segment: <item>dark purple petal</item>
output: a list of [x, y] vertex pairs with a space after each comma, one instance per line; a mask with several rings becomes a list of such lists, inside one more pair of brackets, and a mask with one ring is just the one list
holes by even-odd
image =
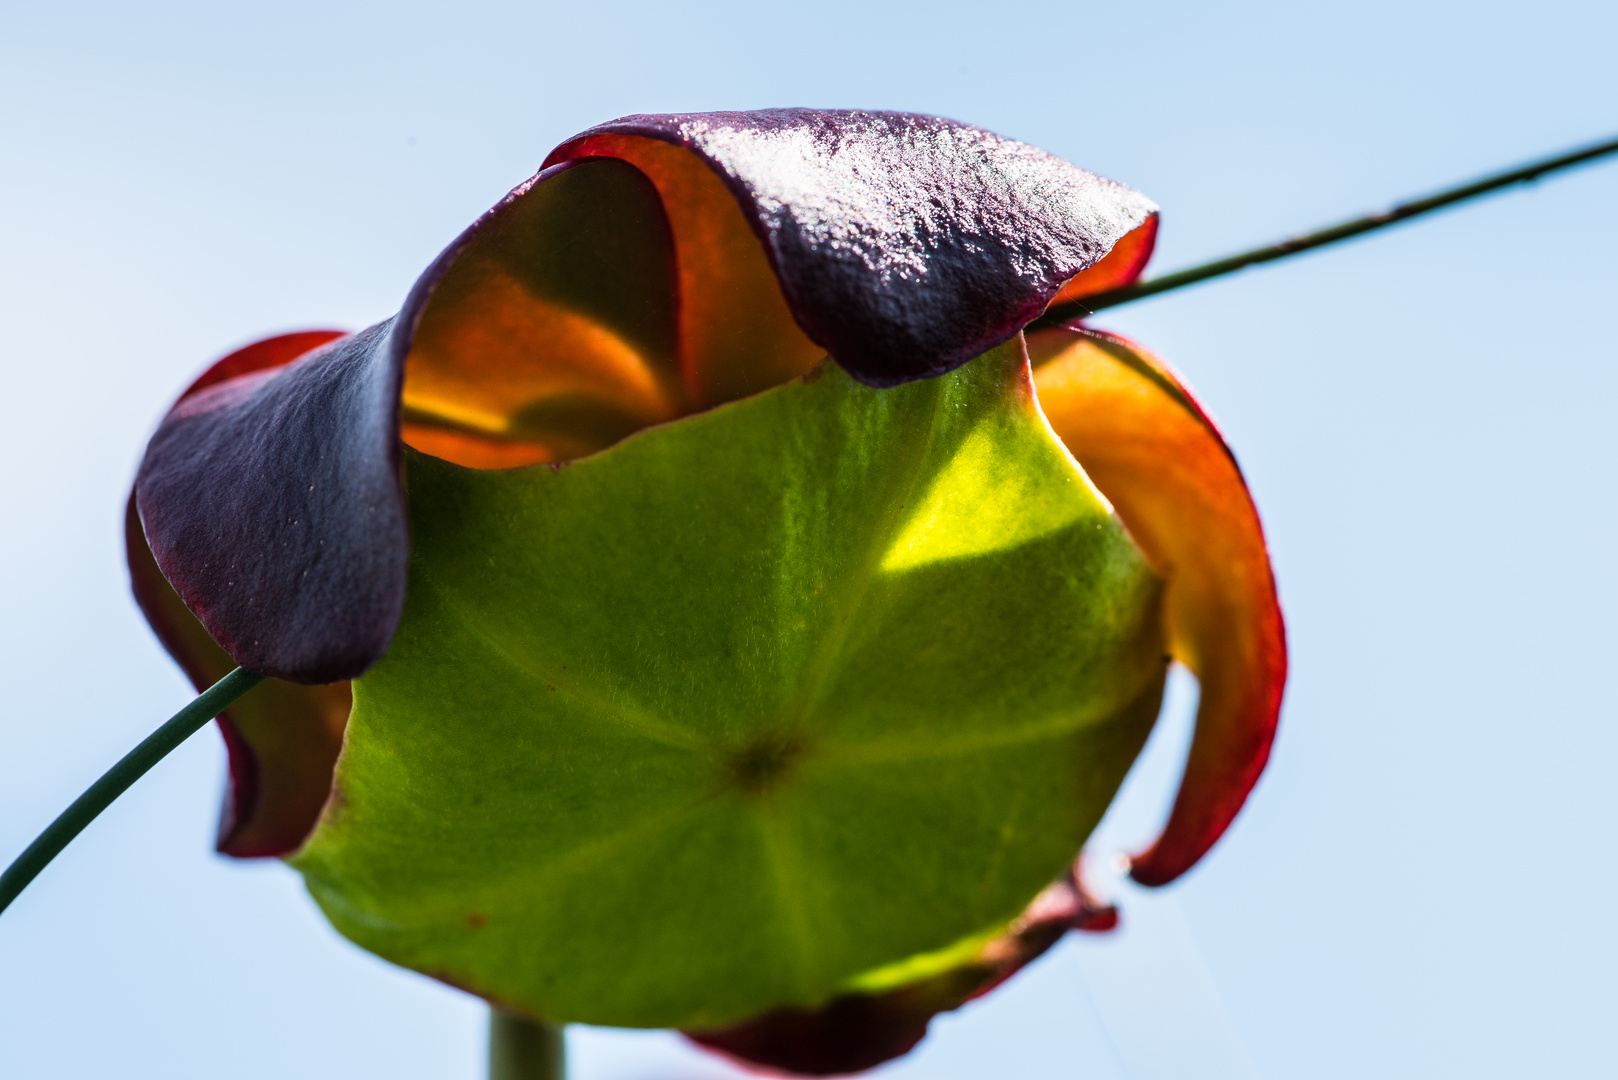
[[[351, 703], [350, 683], [303, 686], [268, 678], [216, 718], [228, 754], [228, 778], [216, 846], [222, 854], [245, 858], [283, 855], [297, 848], [313, 826], [327, 798]], [[235, 663], [210, 637], [162, 576], [144, 540], [132, 494], [127, 507], [125, 537], [132, 592], [158, 638], [200, 692], [235, 668]]]
[[[777, 111], [627, 118], [589, 132], [552, 153], [554, 166], [515, 191], [461, 235], [418, 280], [398, 318], [315, 351], [278, 370], [244, 374], [195, 389], [179, 402], [153, 438], [137, 479], [137, 505], [150, 551], [179, 596], [230, 656], [247, 669], [307, 685], [354, 678], [382, 656], [397, 623], [405, 591], [408, 533], [399, 469], [400, 397], [413, 338], [439, 284], [450, 280], [462, 255], [474, 249], [497, 260], [546, 304], [557, 282], [592, 282], [586, 300], [609, 303], [607, 325], [641, 345], [646, 332], [617, 293], [667, 273], [657, 258], [669, 230], [660, 214], [580, 215], [579, 228], [597, 240], [505, 251], [523, 232], [521, 201], [538, 187], [629, 140], [686, 147], [722, 181], [759, 237], [794, 320], [857, 377], [872, 385], [891, 385], [947, 371], [1014, 335], [1071, 279], [1152, 218], [1156, 210], [1145, 198], [1036, 149], [953, 121], [896, 113]], [[813, 346], [775, 328], [761, 338], [789, 354], [788, 375], [814, 360]], [[639, 253], [649, 270], [637, 277], [613, 261], [620, 249]], [[640, 219], [656, 218], [655, 243], [615, 234], [645, 232]], [[773, 353], [756, 360], [761, 372], [784, 366]], [[661, 311], [670, 297], [647, 297], [640, 307]], [[652, 352], [668, 352], [658, 317]], [[704, 300], [721, 315], [732, 294]], [[691, 193], [657, 190], [665, 203]], [[758, 315], [751, 300], [739, 323]], [[580, 307], [565, 287], [557, 296]]]
[[546, 164], [594, 155], [612, 156], [613, 139], [643, 137], [689, 147], [723, 178], [755, 226], [797, 323], [856, 378], [883, 387], [946, 372], [1005, 340], [1042, 311], [1068, 279], [1095, 263], [1155, 213], [1155, 205], [1136, 192], [1082, 170], [1033, 147], [949, 120], [903, 113], [781, 109], [756, 112], [631, 116], [591, 129], [554, 151]]
[[146, 540], [162, 573], [220, 646], [246, 669], [305, 685], [355, 678], [384, 654], [399, 620], [406, 586], [408, 531], [399, 469], [398, 408], [403, 357], [389, 321], [306, 354], [286, 367], [237, 377], [182, 399], [158, 427], [137, 476], [137, 503]]

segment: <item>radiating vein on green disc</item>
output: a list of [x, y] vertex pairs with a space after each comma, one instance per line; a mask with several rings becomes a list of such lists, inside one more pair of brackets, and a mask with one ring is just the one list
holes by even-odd
[[896, 536], [905, 523], [905, 515], [913, 506], [937, 427], [936, 416], [923, 439], [912, 440], [913, 458], [903, 467], [909, 471], [909, 480], [901, 498], [890, 498], [870, 523], [868, 548], [853, 575], [856, 583], [848, 589], [840, 614], [832, 624], [832, 630], [820, 644], [801, 679], [798, 693], [788, 713], [795, 718], [807, 718], [818, 704], [828, 680], [836, 669], [848, 639], [853, 620], [867, 600], [870, 589]]
[[789, 947], [789, 955], [794, 964], [800, 984], [811, 985], [815, 970], [815, 941], [806, 912], [802, 882], [805, 875], [802, 867], [796, 864], [797, 853], [785, 833], [785, 823], [766, 811], [755, 816], [754, 820], [765, 858], [776, 892], [778, 907], [783, 916]]
[[[490, 898], [530, 896], [538, 889], [547, 888], [590, 869], [608, 859], [621, 858], [639, 848], [648, 846], [655, 852], [661, 835], [681, 827], [713, 802], [714, 795], [707, 794], [684, 805], [638, 819], [619, 831], [595, 838], [547, 862], [521, 866], [510, 866], [489, 874], [482, 883], [485, 895]], [[328, 890], [319, 893], [320, 902], [347, 904], [340, 894]], [[363, 908], [348, 904], [355, 918], [375, 918]], [[319, 890], [318, 882], [311, 885]]]
[[0, 913], [4, 910], [49, 863], [114, 800], [181, 743], [264, 679], [260, 676], [237, 668], [205, 691], [107, 771], [62, 813], [0, 876]]
[[826, 744], [818, 756], [823, 767], [848, 766], [856, 767], [886, 763], [916, 762], [977, 754], [1021, 747], [1027, 744], [1059, 740], [1103, 718], [1074, 713], [1029, 724], [1008, 724], [1004, 729], [970, 736], [946, 736], [922, 742], [913, 739]]
[[[479, 637], [495, 655], [503, 659], [520, 675], [529, 680], [572, 697], [628, 730], [673, 747], [696, 750], [706, 749], [705, 745], [688, 733], [620, 700], [607, 699], [590, 693], [578, 683], [577, 679], [562, 675], [557, 671], [537, 671], [489, 632], [476, 617], [457, 601], [452, 589], [434, 580], [430, 571], [418, 567], [419, 581], [438, 595], [446, 609], [458, 617], [469, 632]], [[566, 669], [558, 660], [557, 669]]]

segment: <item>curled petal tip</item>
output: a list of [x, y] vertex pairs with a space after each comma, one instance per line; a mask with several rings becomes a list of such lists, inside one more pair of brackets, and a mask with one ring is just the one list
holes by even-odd
[[1118, 241], [1101, 260], [1070, 279], [1053, 299], [1052, 304], [1066, 303], [1131, 285], [1140, 277], [1154, 252], [1160, 219], [1159, 214], [1154, 210], [1145, 221]]
[[1161, 836], [1148, 849], [1127, 859], [1129, 876], [1145, 886], [1166, 885], [1189, 869], [1214, 845], [1238, 813], [1267, 763], [1276, 728], [1287, 671], [1285, 632], [1262, 528], [1239, 468], [1214, 424], [1176, 374], [1150, 353], [1123, 338], [1087, 330], [1057, 329], [1029, 335], [1040, 402], [1055, 431], [1109, 500], [1147, 557], [1166, 579], [1165, 605], [1170, 649], [1200, 680], [1201, 694], [1192, 745], [1176, 800]]

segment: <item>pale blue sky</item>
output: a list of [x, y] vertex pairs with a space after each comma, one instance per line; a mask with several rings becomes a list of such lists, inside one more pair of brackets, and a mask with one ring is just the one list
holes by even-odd
[[[259, 334], [306, 326], [362, 326], [392, 313], [431, 256], [575, 130], [622, 113], [803, 104], [942, 112], [1028, 141], [1145, 191], [1164, 207], [1159, 273], [1618, 130], [1618, 8], [1594, 3], [1137, 4], [500, 4], [38, 5], [9, 0], [0, 8], [0, 381], [9, 402], [0, 440], [0, 857], [6, 860], [97, 774], [189, 696], [128, 600], [118, 541], [124, 495], [146, 436], [174, 393], [209, 359]], [[1610, 164], [1329, 252], [1106, 314], [1097, 323], [1138, 337], [1184, 371], [1228, 432], [1264, 511], [1292, 636], [1294, 671], [1274, 762], [1248, 809], [1211, 859], [1163, 897], [1124, 896], [1130, 937], [1070, 944], [1000, 994], [948, 1021], [895, 1079], [1018, 1078], [1612, 1076], [1618, 924], [1608, 913], [1618, 838], [1614, 685], [1618, 438], [1613, 422], [1618, 166]], [[327, 929], [289, 870], [210, 854], [223, 754], [211, 731], [181, 749], [103, 818], [0, 921], [0, 1076], [471, 1079], [481, 1070], [482, 1009], [467, 997], [368, 958]], [[666, 1036], [578, 1036], [576, 1080], [671, 1080], [728, 1075]], [[1116, 837], [1145, 835], [1173, 776], [1189, 693], [1178, 685], [1174, 714], [1111, 827]]]

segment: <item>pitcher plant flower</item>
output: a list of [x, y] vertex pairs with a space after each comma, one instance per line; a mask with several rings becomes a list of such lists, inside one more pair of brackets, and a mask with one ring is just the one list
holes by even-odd
[[867, 1068], [913, 1047], [932, 1016], [987, 991], [1073, 929], [1106, 930], [1118, 917], [1079, 881], [1076, 858], [1154, 726], [1170, 658], [1194, 672], [1202, 688], [1189, 760], [1162, 835], [1130, 864], [1142, 884], [1169, 883], [1205, 855], [1235, 817], [1268, 759], [1286, 672], [1284, 634], [1262, 530], [1235, 458], [1181, 379], [1139, 345], [1076, 323], [1023, 331], [1049, 308], [1129, 286], [1151, 256], [1158, 214], [1148, 199], [1029, 146], [951, 120], [884, 112], [777, 110], [624, 118], [575, 136], [429, 266], [395, 317], [352, 335], [329, 329], [269, 338], [223, 358], [181, 395], [149, 444], [128, 508], [128, 554], [135, 594], [160, 639], [200, 688], [238, 666], [270, 678], [220, 716], [231, 771], [218, 848], [233, 857], [286, 857], [338, 931], [368, 950], [537, 1020], [683, 1029], [699, 1042], [755, 1064], [819, 1075]]

